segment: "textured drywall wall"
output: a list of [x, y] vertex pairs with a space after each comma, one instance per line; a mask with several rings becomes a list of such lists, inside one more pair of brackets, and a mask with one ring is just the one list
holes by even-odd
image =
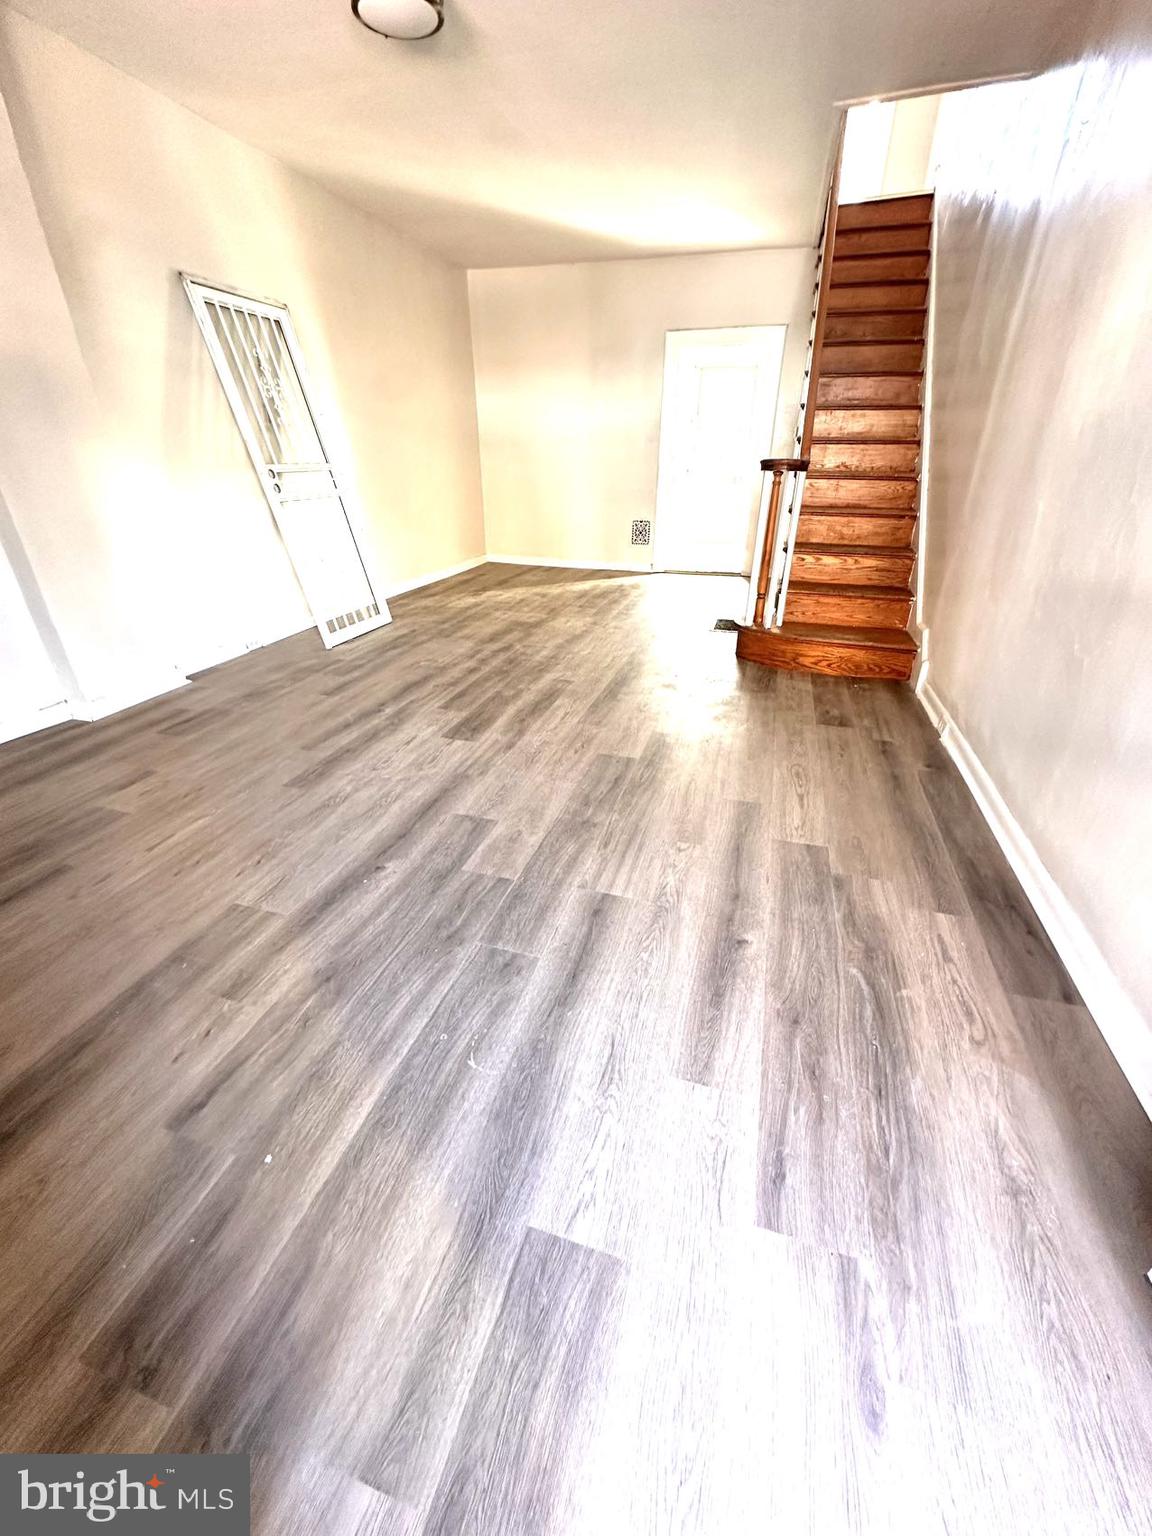
[[[397, 236], [383, 224], [54, 34], [8, 11], [0, 20], [0, 77], [21, 160], [100, 412], [104, 482], [94, 487], [105, 531], [117, 549], [115, 601], [145, 615], [152, 654], [186, 672], [308, 624], [308, 614], [180, 286], [180, 270], [290, 305], [375, 576], [386, 591], [483, 553], [483, 525], [465, 273]], [[33, 374], [51, 379], [52, 360], [7, 356], [4, 396], [20, 398]], [[68, 517], [67, 503], [46, 494], [11, 507], [20, 528]], [[75, 540], [73, 558], [91, 561], [90, 540]]]
[[771, 451], [791, 453], [809, 328], [815, 255], [806, 248], [768, 251], [475, 271], [469, 274], [488, 553], [602, 564], [644, 563], [648, 555], [630, 544], [632, 518], [653, 518], [655, 510], [665, 338], [668, 330], [782, 324], [789, 328]]
[[923, 597], [930, 634], [929, 683], [966, 737], [1054, 882], [1085, 927], [1138, 1016], [1152, 1021], [1152, 664], [1152, 430], [1152, 57], [1136, 9], [1120, 6], [1096, 29], [1079, 63], [1037, 79], [945, 99], [940, 112], [932, 430]]

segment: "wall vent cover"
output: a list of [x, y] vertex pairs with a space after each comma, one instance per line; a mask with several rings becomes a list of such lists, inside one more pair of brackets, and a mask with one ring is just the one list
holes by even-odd
[[632, 525], [631, 542], [633, 546], [649, 546], [651, 541], [651, 520], [633, 520]]

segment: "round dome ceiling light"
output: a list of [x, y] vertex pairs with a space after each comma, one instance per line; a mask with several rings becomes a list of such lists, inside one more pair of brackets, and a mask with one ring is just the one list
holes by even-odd
[[393, 40], [419, 40], [435, 35], [443, 25], [443, 0], [352, 0], [353, 12], [362, 23], [372, 31]]

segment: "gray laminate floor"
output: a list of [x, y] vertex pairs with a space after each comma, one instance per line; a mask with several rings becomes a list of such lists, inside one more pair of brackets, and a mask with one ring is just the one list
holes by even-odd
[[327, 654], [309, 633], [211, 672], [190, 688], [97, 726], [68, 726], [0, 750], [0, 1292], [0, 1445], [9, 1450], [241, 1448], [253, 1452], [259, 1536], [693, 1536], [1152, 1532], [1152, 1156], [1152, 1133], [908, 690], [738, 668], [714, 618], [739, 610], [741, 585], [722, 578], [636, 577], [489, 566], [396, 602], [392, 628]]

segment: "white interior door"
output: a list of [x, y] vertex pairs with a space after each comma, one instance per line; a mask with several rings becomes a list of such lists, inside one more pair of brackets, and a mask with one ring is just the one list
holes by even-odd
[[390, 621], [386, 603], [375, 594], [308, 397], [298, 341], [287, 308], [217, 289], [185, 275], [184, 284], [208, 349], [315, 621], [326, 646], [332, 646]]
[[751, 569], [761, 476], [760, 459], [770, 456], [786, 329], [783, 325], [667, 333], [655, 537], [655, 564], [664, 569], [748, 574]]

